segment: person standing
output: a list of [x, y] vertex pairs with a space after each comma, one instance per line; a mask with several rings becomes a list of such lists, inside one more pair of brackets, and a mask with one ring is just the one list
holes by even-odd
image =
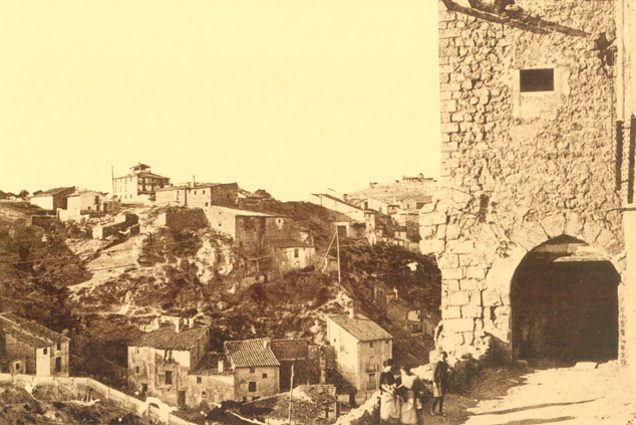
[[400, 396], [401, 403], [400, 418], [400, 423], [406, 425], [417, 425], [417, 418], [416, 401], [415, 390], [416, 376], [411, 371], [410, 367], [404, 367], [402, 371], [401, 384], [398, 389], [398, 393]]
[[382, 424], [389, 424], [391, 420], [397, 417], [398, 413], [396, 408], [397, 406], [397, 386], [398, 384], [393, 373], [393, 363], [391, 359], [387, 359], [384, 363], [384, 369], [380, 376], [380, 419]]
[[[439, 414], [441, 416], [446, 416], [443, 410], [444, 397], [446, 393], [448, 382], [448, 371], [449, 367], [446, 361], [447, 357], [447, 352], [442, 352], [434, 370], [433, 393], [433, 402], [431, 408], [431, 415]], [[438, 413], [434, 412], [438, 406]]]

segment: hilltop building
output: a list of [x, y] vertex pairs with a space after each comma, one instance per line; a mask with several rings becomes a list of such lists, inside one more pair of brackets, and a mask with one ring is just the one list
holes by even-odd
[[170, 179], [167, 177], [152, 173], [150, 165], [140, 163], [130, 168], [130, 173], [124, 176], [113, 178], [113, 196], [123, 203], [147, 203], [155, 200], [156, 191], [169, 185]]
[[58, 187], [60, 188], [55, 188], [44, 191], [36, 191], [30, 198], [31, 204], [35, 205], [45, 210], [56, 212], [59, 209], [67, 209], [67, 200], [70, 195], [76, 191], [76, 187]]
[[173, 186], [168, 186], [156, 190], [156, 202], [159, 204], [181, 206], [192, 208], [204, 208], [214, 205], [232, 207], [237, 206], [239, 195], [239, 188], [237, 183], [229, 183], [225, 184], [217, 183], [197, 183], [199, 182]]
[[33, 321], [22, 318], [10, 313], [1, 313], [0, 318], [0, 370], [18, 374], [26, 374], [38, 376], [69, 376], [69, 338]]

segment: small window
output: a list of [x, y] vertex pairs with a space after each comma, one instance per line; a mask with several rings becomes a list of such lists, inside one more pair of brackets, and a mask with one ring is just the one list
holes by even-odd
[[263, 379], [267, 379], [268, 378], [268, 374], [267, 373], [263, 373], [262, 376]]
[[168, 385], [172, 385], [172, 371], [166, 371], [165, 374], [165, 384]]
[[195, 196], [197, 193], [196, 189], [194, 192]]
[[205, 206], [208, 207], [209, 205], [209, 203], [207, 202], [205, 202]]
[[202, 391], [201, 394], [204, 398], [206, 395], [206, 391]]
[[255, 368], [253, 367], [250, 368], [250, 373], [253, 373], [251, 374], [255, 373]]
[[205, 190], [202, 190], [202, 194], [205, 195]]
[[256, 392], [256, 382], [252, 381], [248, 383], [248, 391], [251, 392]]
[[372, 342], [370, 342], [369, 345], [370, 348], [373, 348], [374, 347], [374, 343]]
[[550, 68], [551, 69], [524, 69], [520, 70], [520, 92], [539, 92], [554, 91], [554, 69]]
[[299, 250], [300, 249], [296, 248], [294, 250], [294, 258], [298, 258], [299, 256]]
[[374, 384], [376, 381], [376, 377], [375, 373], [372, 373], [368, 375], [368, 382]]
[[197, 384], [203, 383], [202, 382], [202, 378], [201, 376], [197, 376], [196, 380]]
[[48, 354], [48, 350], [47, 348], [43, 348], [43, 354], [46, 355]]
[[57, 350], [60, 351], [61, 349], [61, 344], [59, 341], [56, 345]]
[[140, 373], [140, 369], [138, 365], [136, 368], [135, 366], [135, 373], [138, 374]]

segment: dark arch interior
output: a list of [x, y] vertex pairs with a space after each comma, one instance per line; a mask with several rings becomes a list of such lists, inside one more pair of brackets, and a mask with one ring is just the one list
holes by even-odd
[[618, 306], [617, 289], [620, 277], [611, 263], [601, 259], [573, 254], [573, 245], [558, 239], [537, 252], [530, 252], [518, 267], [513, 279], [511, 291], [513, 353], [516, 358], [529, 359], [550, 359], [562, 361], [602, 361], [617, 358], [618, 346]]

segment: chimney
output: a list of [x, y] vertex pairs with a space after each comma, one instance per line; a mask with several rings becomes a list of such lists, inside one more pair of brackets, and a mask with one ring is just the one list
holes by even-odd
[[175, 331], [176, 333], [180, 333], [182, 329], [183, 325], [182, 323], [182, 319], [180, 318], [176, 318], [178, 319], [174, 320], [175, 326]]
[[223, 373], [224, 371], [224, 360], [223, 358], [219, 358], [217, 368], [219, 373]]
[[270, 347], [270, 340], [266, 338], [264, 339], [263, 340], [263, 346], [266, 350], [267, 349]]
[[349, 316], [351, 319], [355, 319], [356, 317], [356, 311], [355, 306], [352, 301], [349, 311]]

